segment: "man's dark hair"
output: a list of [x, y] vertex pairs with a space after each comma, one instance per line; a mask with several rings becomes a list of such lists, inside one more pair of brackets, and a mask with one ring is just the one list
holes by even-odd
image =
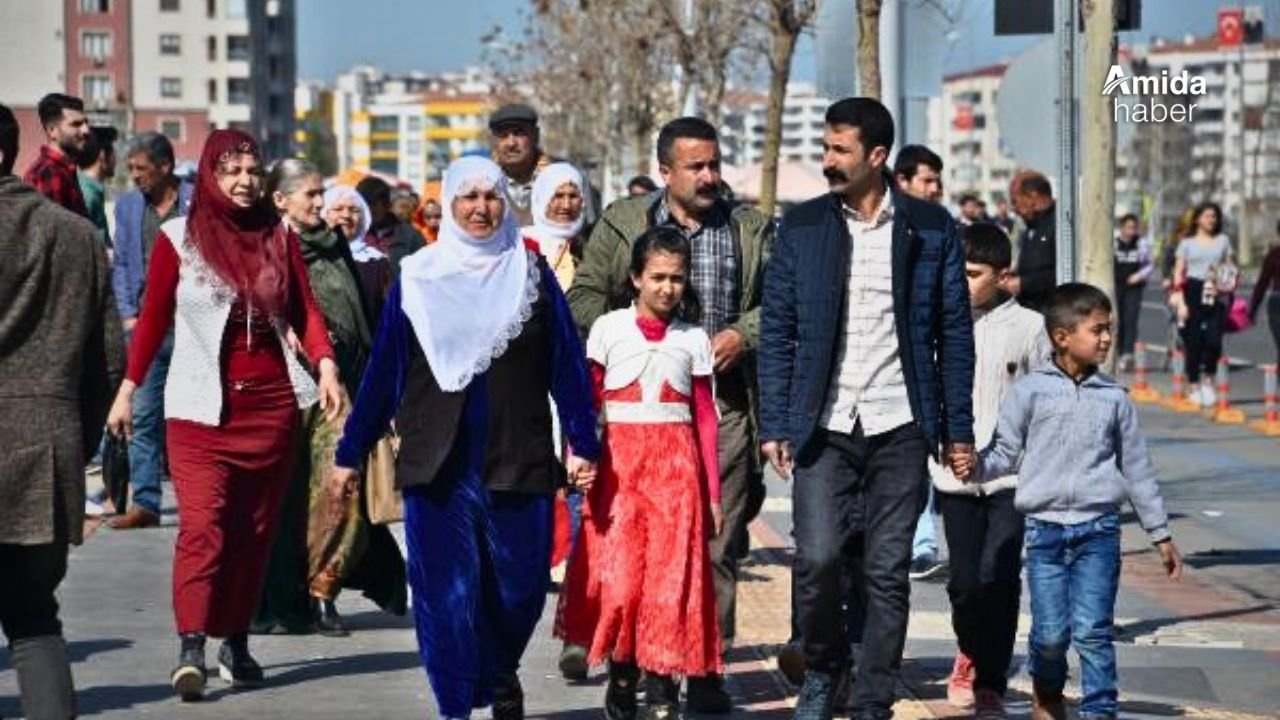
[[627, 189], [638, 186], [642, 188], [647, 192], [652, 192], [657, 190], [659, 186], [647, 175], [638, 175], [631, 178], [627, 183]]
[[1137, 215], [1133, 213], [1128, 213], [1120, 218], [1120, 224], [1123, 225], [1131, 221], [1134, 222], [1140, 222], [1140, 221]]
[[958, 227], [958, 235], [961, 243], [965, 250], [965, 261], [970, 263], [988, 265], [998, 272], [1009, 268], [1012, 263], [1012, 244], [1007, 234], [997, 224], [986, 222], [976, 222], [970, 225]]
[[679, 319], [695, 324], [701, 321], [701, 304], [692, 283], [692, 251], [690, 242], [683, 233], [669, 225], [655, 225], [643, 232], [633, 244], [628, 276], [625, 280], [630, 297], [635, 297], [636, 289], [630, 278], [642, 276], [651, 253], [664, 252], [682, 257], [684, 261], [685, 275], [685, 283], [681, 301], [676, 313]]
[[175, 157], [173, 148], [169, 139], [160, 132], [143, 132], [135, 137], [129, 148], [128, 156], [132, 157], [141, 154], [147, 155], [149, 161], [157, 166], [160, 166], [167, 163], [172, 171], [175, 165]]
[[93, 127], [84, 149], [76, 159], [78, 167], [83, 170], [88, 169], [98, 162], [101, 156], [105, 153], [109, 154], [113, 152], [115, 142], [118, 137], [117, 131], [111, 127]]
[[1050, 295], [1044, 308], [1046, 328], [1050, 335], [1057, 329], [1074, 330], [1078, 323], [1096, 310], [1102, 310], [1108, 313], [1112, 313], [1112, 304], [1106, 293], [1094, 286], [1084, 283], [1073, 282], [1059, 285]]
[[20, 129], [14, 114], [7, 106], [0, 104], [0, 157], [0, 176], [10, 175], [16, 162], [19, 143]]
[[1224, 216], [1221, 208], [1217, 203], [1210, 201], [1205, 201], [1196, 207], [1193, 216], [1193, 233], [1199, 228], [1199, 220], [1203, 213], [1210, 210], [1214, 211], [1216, 216], [1216, 221], [1211, 234], [1216, 235], [1221, 233], [1224, 222]]
[[377, 176], [368, 176], [359, 181], [356, 187], [357, 192], [361, 195], [367, 204], [372, 205], [379, 203], [391, 203], [391, 187], [387, 182]]
[[921, 164], [941, 174], [943, 170], [943, 160], [934, 152], [923, 145], [913, 144], [902, 147], [898, 153], [895, 161], [894, 170], [895, 175], [900, 176], [909, 181], [913, 180]]
[[84, 104], [82, 100], [76, 97], [60, 93], [50, 93], [42, 98], [38, 104], [38, 113], [42, 126], [46, 127], [61, 120], [64, 111], [69, 109], [84, 112]]
[[876, 146], [884, 147], [887, 153], [892, 148], [895, 131], [894, 121], [888, 109], [875, 99], [863, 97], [852, 97], [840, 100], [828, 107], [825, 116], [825, 124], [829, 126], [849, 126], [858, 128], [860, 141], [866, 154], [870, 154]]
[[674, 161], [674, 145], [677, 139], [692, 139], [718, 142], [718, 135], [715, 127], [705, 120], [695, 117], [681, 117], [667, 123], [660, 130], [657, 141], [657, 155], [660, 165], [670, 167]]
[[982, 204], [980, 199], [975, 193], [966, 193], [960, 196], [958, 205], [963, 206], [971, 202]]
[[1052, 187], [1048, 179], [1043, 175], [1039, 173], [1027, 173], [1021, 180], [1019, 184], [1019, 191], [1024, 194], [1034, 194], [1041, 195], [1045, 197], [1052, 198]]

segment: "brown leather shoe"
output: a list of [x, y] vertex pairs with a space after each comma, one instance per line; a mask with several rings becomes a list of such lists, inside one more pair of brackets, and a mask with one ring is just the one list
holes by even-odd
[[143, 507], [134, 506], [124, 514], [111, 520], [109, 526], [114, 529], [119, 530], [137, 529], [155, 527], [159, 525], [160, 521], [159, 515]]
[[1031, 720], [1063, 720], [1067, 718], [1064, 699], [1061, 691], [1050, 691], [1039, 688], [1033, 688], [1032, 699]]

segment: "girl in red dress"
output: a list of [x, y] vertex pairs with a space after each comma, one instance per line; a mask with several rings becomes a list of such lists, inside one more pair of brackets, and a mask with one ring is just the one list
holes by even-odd
[[[212, 132], [202, 151], [189, 215], [162, 224], [149, 265], [143, 308], [129, 348], [127, 372], [107, 421], [112, 433], [131, 435], [131, 402], [170, 326], [174, 326], [174, 349], [166, 386], [167, 448], [180, 519], [173, 567], [173, 600], [181, 651], [170, 682], [184, 701], [202, 698], [206, 681], [205, 636], [225, 638], [218, 655], [219, 675], [234, 686], [261, 683], [263, 670], [248, 652], [247, 632], [260, 596], [268, 558], [294, 456], [293, 445], [300, 409], [319, 402], [331, 420], [341, 411], [341, 390], [325, 323], [311, 292], [297, 238], [262, 201], [262, 164], [257, 144], [249, 135], [232, 129]], [[312, 366], [319, 370], [319, 385], [288, 348], [287, 329], [294, 329]]]
[[636, 298], [633, 306], [603, 315], [591, 329], [587, 349], [604, 427], [604, 453], [599, 480], [590, 488], [583, 509], [583, 522], [562, 593], [558, 632], [567, 642], [585, 645], [592, 665], [608, 659], [610, 680], [604, 704], [609, 720], [630, 720], [637, 716], [636, 687], [639, 668], [646, 671], [646, 717], [655, 720], [677, 716], [678, 689], [673, 676], [702, 676], [722, 671], [721, 650], [707, 539], [721, 528], [712, 352], [708, 335], [696, 325], [698, 304], [687, 284], [691, 250], [686, 238], [674, 228], [659, 226], [646, 231], [634, 244], [630, 272]]

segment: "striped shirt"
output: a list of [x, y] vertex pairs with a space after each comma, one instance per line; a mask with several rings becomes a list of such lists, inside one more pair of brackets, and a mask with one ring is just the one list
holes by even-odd
[[891, 193], [886, 191], [876, 217], [869, 220], [846, 206], [844, 212], [852, 243], [844, 318], [844, 333], [837, 341], [839, 346], [821, 425], [834, 432], [852, 433], [860, 419], [865, 436], [875, 436], [895, 429], [913, 420], [900, 357], [892, 294], [893, 207]]
[[702, 304], [702, 327], [712, 339], [719, 332], [739, 319], [740, 269], [739, 250], [730, 218], [718, 204], [712, 208], [699, 226], [691, 229], [683, 226], [672, 216], [665, 195], [656, 210], [656, 224], [667, 224], [680, 230], [690, 242], [692, 253], [689, 281]]

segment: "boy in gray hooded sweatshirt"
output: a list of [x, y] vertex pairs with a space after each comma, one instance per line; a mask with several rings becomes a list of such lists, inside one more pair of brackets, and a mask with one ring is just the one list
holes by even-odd
[[981, 454], [976, 480], [1018, 472], [1015, 507], [1025, 515], [1026, 576], [1031, 600], [1032, 626], [1029, 638], [1028, 670], [1033, 680], [1033, 720], [1065, 719], [1062, 692], [1067, 676], [1066, 650], [1074, 642], [1081, 661], [1082, 700], [1079, 707], [1081, 719], [1116, 718], [1118, 709], [1117, 670], [1112, 638], [1114, 609], [1120, 572], [1120, 505], [1128, 500], [1172, 579], [1180, 578], [1181, 560], [1171, 538], [1154, 468], [1138, 425], [1136, 409], [1121, 386], [1097, 369], [1107, 357], [1112, 341], [1112, 305], [1104, 292], [1084, 283], [1067, 283], [1055, 289], [1044, 308], [1046, 325], [1054, 350], [1054, 358], [1015, 384], [1003, 405], [994, 440]]

